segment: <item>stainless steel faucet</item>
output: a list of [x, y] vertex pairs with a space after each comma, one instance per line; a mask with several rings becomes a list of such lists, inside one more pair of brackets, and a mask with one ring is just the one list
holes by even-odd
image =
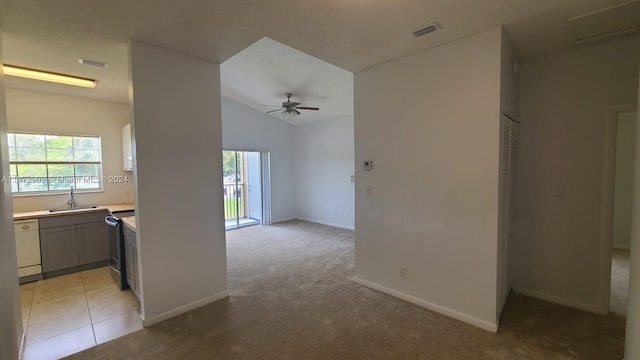
[[67, 205], [71, 208], [75, 208], [76, 206], [74, 194], [74, 190], [73, 185], [70, 190], [70, 198], [67, 202]]

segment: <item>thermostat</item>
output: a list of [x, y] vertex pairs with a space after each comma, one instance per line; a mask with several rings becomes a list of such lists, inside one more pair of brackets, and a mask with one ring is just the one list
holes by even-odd
[[373, 161], [369, 160], [365, 160], [363, 163], [363, 170], [368, 171], [372, 170], [373, 166]]

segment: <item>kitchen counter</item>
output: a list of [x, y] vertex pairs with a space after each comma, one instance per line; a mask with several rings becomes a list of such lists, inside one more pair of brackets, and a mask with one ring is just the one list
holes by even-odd
[[136, 220], [135, 216], [128, 216], [130, 217], [125, 217], [121, 218], [122, 222], [126, 225], [130, 227], [132, 230], [136, 231]]
[[134, 211], [135, 207], [134, 203], [122, 203], [120, 204], [114, 204], [104, 205], [110, 213], [121, 212], [130, 211]]
[[73, 209], [50, 212], [47, 210], [43, 210], [24, 212], [13, 213], [13, 219], [18, 220], [33, 219], [47, 217], [60, 216], [78, 214], [109, 211], [110, 212], [131, 211], [135, 208], [133, 203], [124, 203], [122, 204], [111, 204], [98, 206], [94, 208], [80, 209]]

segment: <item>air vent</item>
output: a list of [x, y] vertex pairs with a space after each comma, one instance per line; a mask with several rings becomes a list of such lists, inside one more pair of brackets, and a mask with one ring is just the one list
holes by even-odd
[[90, 60], [82, 58], [78, 58], [78, 63], [86, 65], [88, 65], [101, 68], [107, 68], [108, 66], [108, 64], [106, 63]]
[[435, 22], [434, 22], [423, 28], [412, 33], [415, 37], [419, 37], [427, 34], [435, 32], [441, 29], [440, 25]]

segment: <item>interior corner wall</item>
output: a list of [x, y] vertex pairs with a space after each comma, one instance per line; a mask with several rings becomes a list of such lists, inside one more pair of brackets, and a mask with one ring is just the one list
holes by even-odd
[[146, 326], [227, 296], [227, 272], [222, 187], [222, 143], [219, 64], [135, 41], [130, 43], [130, 53], [132, 128], [139, 268], [141, 272], [142, 311]]
[[[10, 182], [1, 180], [0, 185], [0, 358], [10, 360], [18, 360], [24, 333], [22, 317], [18, 279], [16, 248], [15, 236], [13, 224], [13, 212]], [[4, 78], [2, 70], [2, 39], [0, 31], [0, 179], [6, 179], [10, 178], [8, 148]]]
[[296, 217], [303, 220], [349, 229], [354, 229], [354, 184], [351, 180], [354, 170], [354, 121], [352, 116], [338, 118], [294, 126], [295, 200]]
[[223, 149], [228, 150], [255, 151], [270, 151], [270, 161], [272, 222], [279, 222], [296, 218], [294, 206], [294, 166], [293, 127], [283, 121], [249, 107], [236, 102], [223, 96], [221, 101], [222, 111], [222, 139]]
[[[501, 28], [491, 30], [355, 73], [355, 159], [357, 165], [364, 160], [373, 160], [373, 171], [364, 171], [356, 166], [356, 211], [355, 280], [361, 283], [491, 331], [496, 331], [499, 143]], [[400, 267], [406, 267], [406, 277], [400, 277]]]
[[[102, 145], [102, 164], [103, 176], [126, 176], [129, 181], [121, 183], [105, 182], [103, 192], [76, 193], [77, 203], [84, 205], [96, 205], [133, 202], [133, 184], [132, 173], [123, 170], [121, 151], [121, 127], [130, 122], [130, 112], [128, 104], [119, 103], [39, 92], [14, 89], [6, 89], [7, 105], [7, 118], [9, 131], [16, 131], [100, 136]], [[18, 212], [60, 207], [64, 207], [70, 195], [32, 196], [13, 197], [14, 211]]]
[[512, 254], [514, 289], [518, 292], [594, 312], [602, 307], [598, 299], [608, 298], [609, 289], [600, 285], [601, 272], [611, 264], [601, 259], [605, 150], [605, 128], [608, 106], [637, 102], [640, 36], [631, 36], [567, 50], [521, 61], [519, 69], [519, 111], [522, 124], [514, 245]]

